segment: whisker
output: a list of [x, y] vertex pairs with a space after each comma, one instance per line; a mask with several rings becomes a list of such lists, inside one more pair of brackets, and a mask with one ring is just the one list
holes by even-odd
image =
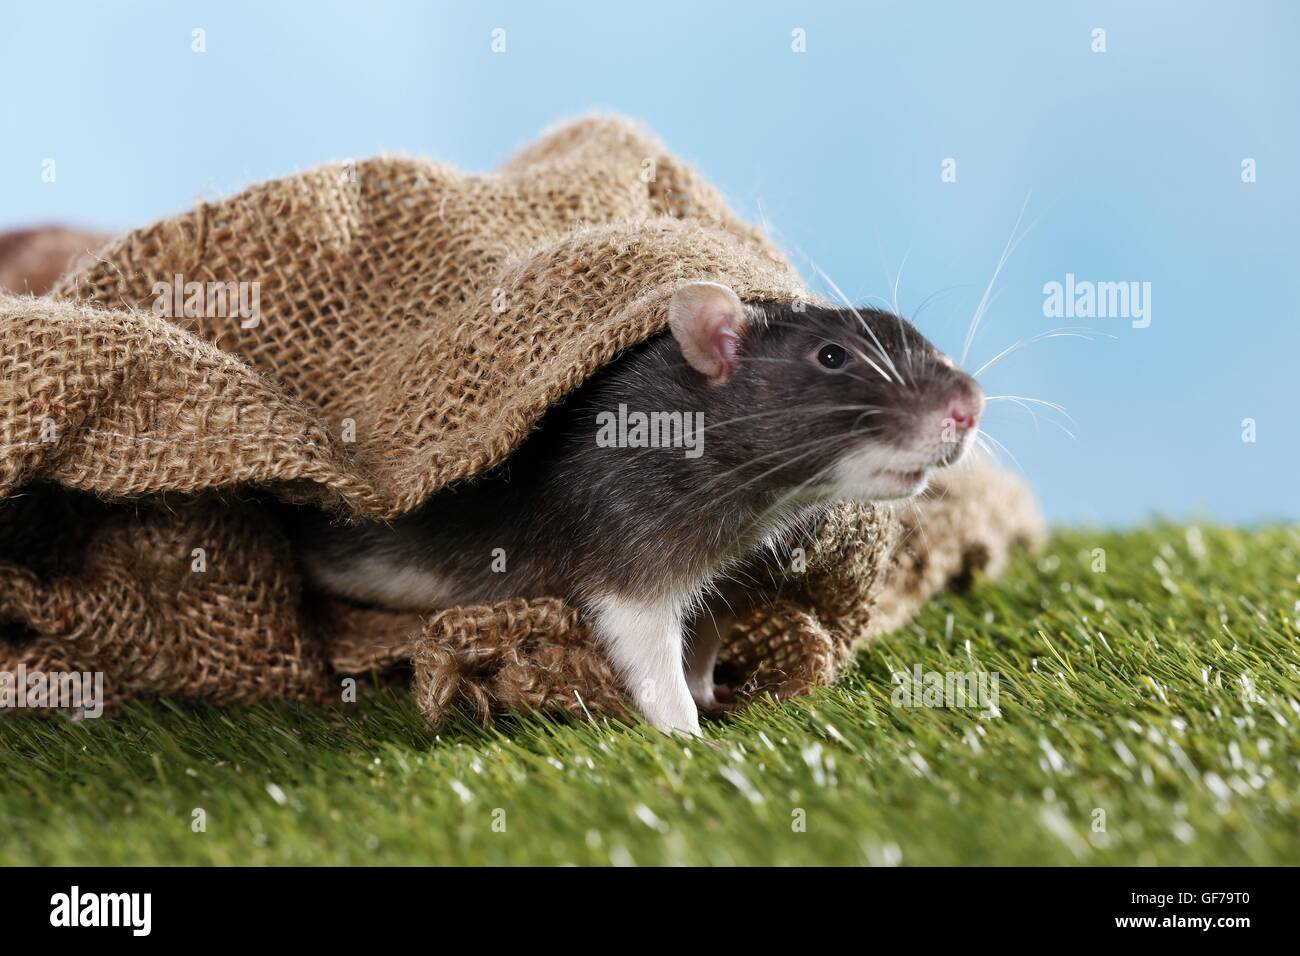
[[1096, 330], [1071, 327], [1064, 327], [1037, 334], [1027, 339], [1023, 339], [1004, 349], [974, 372], [970, 374], [975, 378], [992, 367], [1004, 358], [1023, 348], [1040, 341], [1053, 338], [1080, 338], [1090, 341], [1098, 335], [1116, 338], [1113, 334], [1103, 332]]
[[[893, 380], [868, 356], [851, 343], [849, 343], [849, 347], [853, 350], [856, 355], [869, 365], [888, 382], [892, 384]], [[787, 322], [783, 322], [779, 320], [771, 320], [771, 325], [781, 326], [806, 330], [809, 327]], [[899, 378], [899, 384], [903, 384], [900, 376]], [[862, 321], [860, 315], [858, 320]]]
[[[903, 258], [892, 285], [892, 313], [899, 325], [904, 348], [904, 353], [908, 370], [914, 373], [915, 370], [908, 338], [902, 328], [903, 322], [901, 309], [899, 305], [899, 290], [901, 282], [901, 277], [907, 261], [910, 256], [910, 248]], [[910, 383], [914, 387], [914, 380]]]
[[[1039, 427], [1039, 416], [1035, 415], [1034, 407], [1027, 404], [1032, 402], [1049, 407], [1070, 419], [1070, 424], [1076, 424], [1065, 409], [1053, 402], [1045, 402], [1035, 398], [1022, 398], [1017, 395], [996, 395], [992, 398], [984, 400], [990, 402], [1010, 402], [1030, 413], [1030, 418], [1034, 419], [1034, 428]], [[1075, 434], [1055, 419], [1047, 420], [1076, 441], [1079, 441]]]
[[918, 529], [925, 544], [927, 551], [933, 551], [931, 543], [922, 518], [914, 497], [906, 499], [913, 512], [915, 517], [915, 527]]
[[855, 404], [827, 405], [803, 406], [771, 410], [722, 420], [711, 423], [692, 433], [701, 434], [717, 427], [760, 418], [781, 415], [790, 415], [803, 416], [810, 412], [849, 411], [859, 411], [870, 407], [874, 410], [875, 406], [867, 406]]
[[[788, 502], [796, 500], [800, 494], [810, 486], [826, 477], [839, 462], [832, 461], [816, 471], [807, 479], [791, 489], [777, 501], [776, 507], [784, 507]], [[800, 519], [800, 521], [806, 534], [811, 534], [813, 516], [810, 514]]]
[[1023, 396], [1009, 395], [986, 396], [986, 402], [1001, 401], [1011, 401], [1024, 407], [1026, 403], [1040, 405], [1058, 412], [1063, 415], [1073, 423], [1077, 424], [1064, 407], [1057, 403], [1045, 400]]
[[[777, 364], [797, 364], [804, 360], [772, 356], [750, 356], [742, 358], [741, 363], [748, 362], [769, 362]], [[864, 384], [868, 384], [868, 379], [847, 369], [842, 369], [837, 372]], [[863, 357], [855, 348], [854, 354]], [[879, 373], [880, 369], [875, 369]]]
[[874, 331], [853, 304], [845, 295], [833, 279], [810, 260], [812, 267], [831, 287], [857, 319], [864, 329], [871, 337], [880, 355], [898, 379], [899, 384], [903, 384], [902, 379], [892, 361], [884, 349]]
[[[701, 490], [708, 489], [722, 480], [756, 463], [776, 457], [798, 449], [813, 446], [813, 450], [820, 446], [842, 439], [842, 435], [823, 436], [773, 451], [760, 456], [751, 457], [737, 466], [715, 475], [706, 482], [700, 486]], [[782, 468], [782, 464], [758, 477], [763, 477]]]
[[901, 315], [901, 310], [899, 307], [898, 294], [902, 276], [907, 260], [910, 255], [910, 250], [904, 256], [892, 285], [892, 293], [893, 311], [895, 315]]
[[[843, 440], [845, 436], [839, 435], [834, 435], [823, 437], [808, 443], [815, 446], [800, 454], [796, 455], [768, 470], [729, 490], [717, 500], [720, 501], [740, 492], [757, 481], [815, 453], [830, 442]], [[750, 461], [740, 467], [753, 463]], [[795, 448], [803, 446], [796, 444]]]
[[940, 296], [956, 290], [961, 286], [950, 286], [939, 290], [927, 296], [912, 314], [912, 320], [915, 325], [916, 320], [928, 305], [935, 299]]
[[[815, 261], [796, 243], [792, 243], [794, 250], [807, 261], [812, 269], [827, 282], [835, 293], [852, 313], [864, 329], [871, 337], [878, 352], [882, 359], [898, 379], [899, 384], [904, 384], [901, 376], [876, 334], [862, 316], [858, 310], [829, 275], [817, 265]], [[773, 230], [773, 234], [779, 234], [779, 230], [767, 223], [764, 215], [764, 224]], [[875, 368], [875, 362], [867, 361]], [[888, 310], [888, 303], [880, 300], [886, 306]], [[764, 214], [760, 206], [760, 215]]]
[[1000, 441], [992, 435], [986, 429], [981, 429], [977, 438], [982, 437], [993, 443], [1008, 455], [1019, 471], [1023, 474], [1024, 470], [1018, 460], [1005, 444]]
[[1032, 228], [1033, 224], [1017, 240], [1016, 235], [1030, 199], [1030, 194], [1027, 194], [1025, 201], [1014, 225], [1010, 236], [974, 314], [964, 342], [964, 347], [958, 364], [964, 367], [981, 320], [989, 304], [989, 299], [997, 279], [1015, 249]]

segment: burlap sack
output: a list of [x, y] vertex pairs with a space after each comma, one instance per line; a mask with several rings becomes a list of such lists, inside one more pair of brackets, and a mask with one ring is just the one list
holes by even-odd
[[[553, 131], [492, 175], [469, 176], [427, 161], [387, 158], [321, 168], [257, 187], [123, 236], [39, 298], [0, 296], [0, 645], [0, 668], [102, 671], [114, 697], [173, 695], [227, 701], [274, 698], [338, 699], [341, 675], [413, 663], [415, 697], [431, 721], [460, 705], [482, 718], [525, 706], [620, 713], [624, 695], [579, 615], [560, 600], [512, 601], [411, 616], [355, 607], [303, 593], [292, 554], [266, 500], [271, 495], [372, 519], [399, 516], [442, 487], [504, 461], [545, 409], [618, 353], [664, 327], [666, 302], [680, 281], [703, 278], [728, 283], [744, 300], [809, 298], [796, 272], [762, 235], [736, 218], [717, 193], [643, 131], [623, 121], [593, 118]], [[836, 677], [859, 641], [901, 621], [927, 596], [978, 565], [996, 572], [1011, 545], [1041, 536], [1041, 520], [1021, 485], [979, 462], [944, 477], [946, 488], [913, 509], [843, 506], [806, 541], [790, 541], [792, 562], [769, 573], [723, 651], [723, 669], [742, 690], [793, 693]], [[204, 283], [193, 315], [168, 288]], [[239, 283], [259, 307], [230, 316]]]

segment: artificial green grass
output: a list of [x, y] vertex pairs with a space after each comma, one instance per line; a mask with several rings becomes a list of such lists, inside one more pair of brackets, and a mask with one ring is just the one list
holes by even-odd
[[[362, 703], [340, 715], [289, 706], [231, 708], [155, 705], [94, 721], [0, 717], [0, 862], [12, 864], [481, 864], [1300, 864], [1300, 529], [1204, 530], [1162, 526], [1128, 533], [1061, 532], [1043, 557], [1021, 557], [1005, 578], [936, 600], [912, 624], [860, 654], [860, 669], [839, 687], [707, 725], [708, 744], [667, 739], [641, 727], [533, 716], [482, 729], [461, 719], [435, 733], [426, 727], [403, 690], [362, 688]], [[1000, 714], [981, 718], [979, 710], [895, 706], [890, 675], [919, 663], [925, 671], [998, 673]], [[194, 832], [194, 809], [206, 811], [206, 832]], [[1095, 548], [1104, 548], [1106, 571], [1096, 571]]]

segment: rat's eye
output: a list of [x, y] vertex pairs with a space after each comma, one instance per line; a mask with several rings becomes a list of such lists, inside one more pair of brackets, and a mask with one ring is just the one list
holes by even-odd
[[817, 360], [824, 368], [835, 370], [842, 368], [847, 362], [849, 358], [849, 352], [841, 346], [833, 343], [826, 343], [820, 347], [817, 353]]

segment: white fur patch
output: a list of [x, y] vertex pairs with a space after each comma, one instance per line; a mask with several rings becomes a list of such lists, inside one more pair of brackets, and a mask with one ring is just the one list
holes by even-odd
[[954, 449], [943, 441], [942, 421], [936, 417], [932, 432], [917, 431], [910, 448], [903, 450], [868, 440], [840, 458], [831, 472], [829, 480], [822, 490], [829, 498], [865, 501], [876, 501], [909, 497], [925, 491], [931, 469], [955, 465], [974, 442], [977, 427], [962, 435], [958, 454], [948, 461], [944, 460]]
[[683, 659], [682, 610], [680, 601], [633, 599], [616, 595], [604, 595], [590, 602], [594, 633], [623, 680], [636, 706], [651, 725], [665, 732], [679, 731], [695, 735], [700, 733], [698, 712], [686, 681]]
[[[831, 498], [863, 501], [886, 500], [914, 495], [923, 490], [926, 484], [924, 474], [933, 461], [933, 457], [907, 455], [871, 442], [867, 442], [838, 461], [831, 473], [829, 494]], [[922, 472], [920, 481], [906, 481], [903, 476], [906, 472]]]

